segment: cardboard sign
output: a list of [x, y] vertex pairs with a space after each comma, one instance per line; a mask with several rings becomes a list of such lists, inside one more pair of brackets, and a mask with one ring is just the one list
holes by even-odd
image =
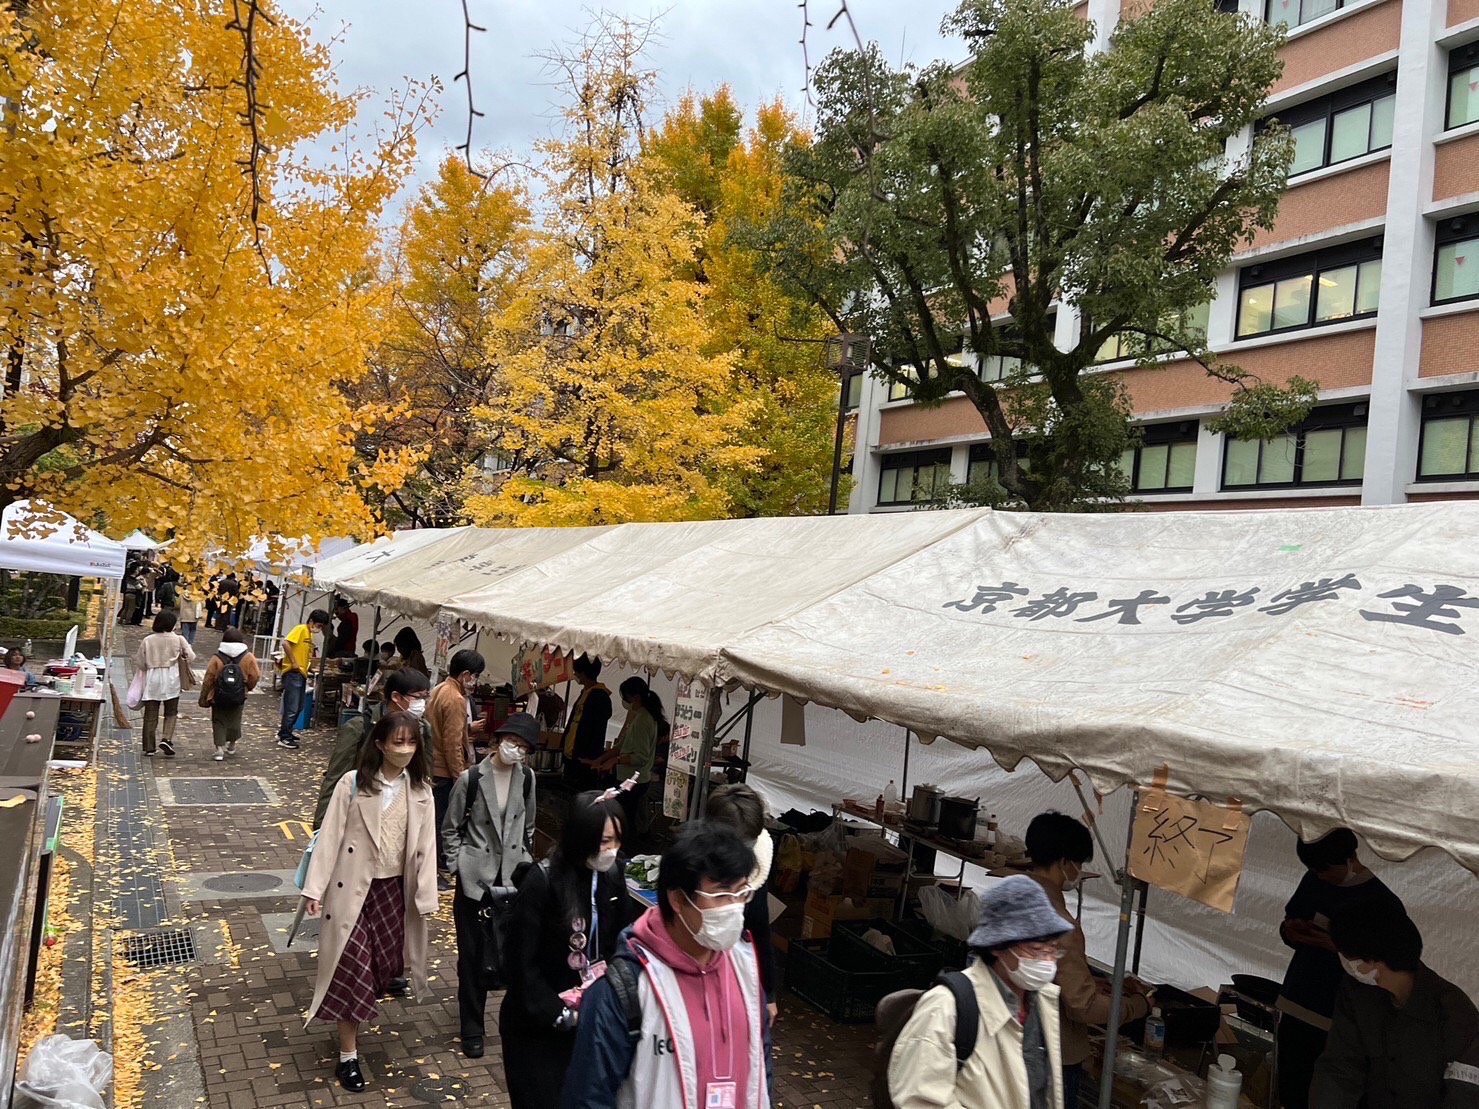
[[708, 699], [708, 688], [700, 683], [692, 683], [680, 678], [677, 683], [677, 696], [673, 714], [668, 765], [670, 775], [675, 767], [690, 777], [698, 773], [699, 749], [702, 742]]
[[670, 765], [667, 771], [664, 783], [663, 804], [664, 816], [673, 820], [682, 821], [687, 817], [687, 813], [692, 777], [676, 770]]
[[573, 658], [551, 648], [525, 647], [516, 652], [512, 665], [512, 682], [516, 695], [521, 695], [574, 679]]
[[1134, 819], [1130, 857], [1130, 874], [1159, 888], [1197, 901], [1224, 912], [1232, 912], [1243, 865], [1251, 819], [1236, 801], [1227, 806], [1181, 798], [1166, 793], [1158, 778], [1158, 786], [1141, 798]]

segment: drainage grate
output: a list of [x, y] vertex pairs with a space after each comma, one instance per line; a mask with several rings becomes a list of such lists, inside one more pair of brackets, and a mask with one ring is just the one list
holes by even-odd
[[215, 892], [240, 894], [264, 892], [277, 889], [284, 885], [283, 879], [273, 874], [243, 872], [220, 875], [206, 879], [201, 884], [204, 888]]
[[129, 934], [124, 937], [124, 956], [129, 963], [140, 969], [146, 969], [197, 962], [198, 955], [194, 934], [189, 928], [181, 929], [164, 929], [147, 932]]
[[235, 778], [192, 778], [169, 776], [157, 776], [156, 781], [165, 806], [242, 806], [274, 804], [277, 799], [262, 779], [245, 777]]

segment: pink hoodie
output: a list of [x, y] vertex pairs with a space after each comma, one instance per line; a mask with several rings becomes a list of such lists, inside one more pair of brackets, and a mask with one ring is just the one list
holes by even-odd
[[[758, 1031], [750, 1027], [744, 999], [731, 958], [727, 952], [718, 952], [701, 968], [668, 934], [658, 909], [654, 907], [646, 911], [634, 925], [634, 939], [672, 969], [677, 977], [695, 1045], [698, 1096], [702, 1106], [708, 1084], [715, 1081], [736, 1082], [736, 1105], [744, 1106], [748, 1087], [751, 1038]], [[717, 1072], [728, 1071], [722, 1079]]]

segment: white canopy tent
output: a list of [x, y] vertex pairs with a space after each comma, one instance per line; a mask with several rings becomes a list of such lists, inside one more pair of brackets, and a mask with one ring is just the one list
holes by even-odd
[[159, 542], [154, 540], [140, 529], [135, 529], [119, 541], [128, 551], [150, 551], [162, 549], [169, 545], [169, 541]]
[[463, 528], [402, 530], [318, 560], [312, 567], [314, 584], [323, 589], [333, 589], [341, 583], [353, 582], [364, 572], [384, 565], [431, 544], [435, 543]]
[[13, 570], [118, 580], [125, 574], [126, 549], [123, 545], [86, 527], [70, 516], [40, 504], [33, 508], [30, 501], [18, 501], [5, 508], [0, 533], [0, 567]]

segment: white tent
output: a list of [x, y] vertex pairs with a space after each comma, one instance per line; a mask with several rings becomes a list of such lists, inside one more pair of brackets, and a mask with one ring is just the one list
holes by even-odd
[[328, 537], [316, 542], [307, 537], [295, 538], [281, 538], [273, 539], [257, 538], [242, 556], [260, 572], [276, 576], [303, 572], [310, 569], [319, 561], [344, 554], [357, 546], [356, 541], [346, 537]]
[[313, 583], [321, 589], [332, 589], [342, 582], [352, 582], [367, 570], [383, 566], [406, 555], [438, 541], [462, 529], [458, 528], [403, 530], [319, 559], [312, 567]]
[[33, 508], [30, 501], [18, 501], [5, 508], [0, 526], [0, 567], [11, 570], [40, 572], [69, 576], [121, 579], [125, 571], [126, 550], [124, 546], [86, 527], [70, 516], [40, 504]]
[[168, 544], [155, 541], [140, 529], [136, 529], [119, 541], [128, 551], [150, 551], [162, 548]]

